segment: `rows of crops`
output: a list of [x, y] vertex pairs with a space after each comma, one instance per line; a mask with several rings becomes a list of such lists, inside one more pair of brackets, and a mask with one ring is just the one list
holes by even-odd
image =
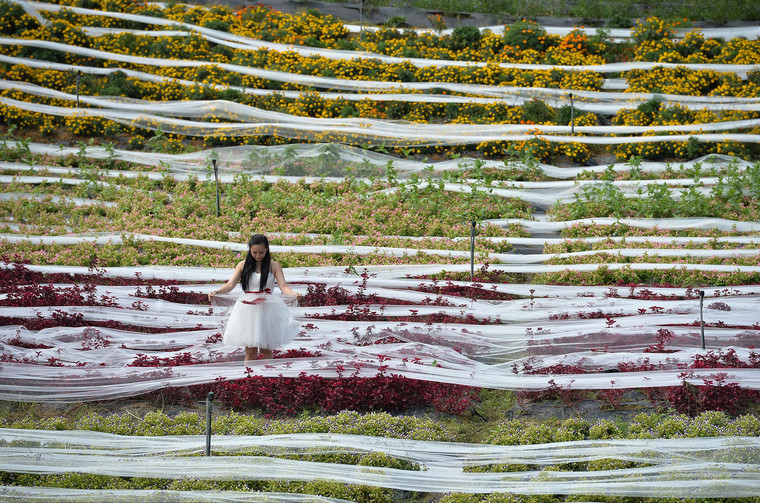
[[[580, 27], [560, 36], [530, 20], [486, 31], [465, 26], [446, 32], [382, 29], [358, 35], [338, 20], [311, 10], [293, 17], [260, 5], [242, 9], [120, 1], [44, 3], [0, 0], [0, 108], [2, 112], [0, 226], [0, 436], [0, 499], [60, 501], [387, 501], [496, 502], [754, 500], [760, 499], [757, 401], [760, 396], [760, 322], [756, 309], [760, 286], [759, 40], [707, 36], [677, 21], [647, 19], [621, 39]], [[226, 309], [208, 303], [207, 294], [227, 278], [252, 232], [266, 233], [290, 283], [304, 298], [294, 313], [303, 324], [299, 338], [269, 359], [241, 365], [243, 351], [220, 343]], [[213, 456], [202, 456], [205, 427], [200, 402], [215, 392]], [[165, 409], [134, 414], [123, 403]]]

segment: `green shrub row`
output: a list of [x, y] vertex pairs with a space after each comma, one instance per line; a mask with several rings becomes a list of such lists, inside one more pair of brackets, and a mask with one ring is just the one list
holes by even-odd
[[322, 481], [302, 482], [272, 481], [232, 481], [195, 479], [191, 477], [180, 479], [145, 478], [137, 477], [121, 477], [76, 473], [43, 475], [6, 472], [0, 471], [0, 485], [35, 487], [39, 486], [72, 489], [117, 490], [158, 490], [181, 491], [253, 491], [265, 493], [276, 492], [307, 494], [342, 499], [359, 503], [390, 503], [394, 501], [393, 490], [389, 489]]
[[[486, 443], [505, 445], [520, 445], [587, 440], [618, 439], [640, 439], [723, 436], [760, 436], [760, 417], [748, 414], [732, 418], [722, 411], [707, 411], [693, 417], [681, 414], [639, 413], [628, 421], [621, 420], [599, 419], [593, 422], [580, 418], [572, 418], [552, 424], [514, 419], [498, 423], [482, 441]], [[383, 412], [362, 414], [352, 411], [345, 411], [334, 415], [301, 417], [293, 420], [268, 418], [231, 412], [213, 417], [212, 430], [215, 435], [266, 435], [312, 433], [346, 434], [429, 441], [455, 441], [454, 437], [442, 423], [426, 417], [396, 416]], [[202, 435], [205, 431], [205, 419], [201, 413], [182, 412], [172, 417], [161, 411], [150, 411], [141, 418], [131, 414], [115, 414], [107, 415], [91, 412], [77, 419], [62, 417], [7, 419], [0, 420], [0, 426], [7, 428], [53, 430], [84, 430], [123, 435], [153, 436], [176, 435]]]
[[586, 440], [621, 439], [640, 439], [725, 436], [760, 436], [760, 419], [755, 415], [747, 414], [732, 419], [726, 413], [715, 411], [708, 411], [694, 417], [681, 414], [639, 413], [628, 422], [603, 419], [591, 422], [581, 418], [566, 419], [558, 426], [543, 424], [528, 424], [519, 420], [510, 420], [499, 424], [486, 439], [486, 443], [505, 445], [518, 445]]
[[[279, 420], [238, 413], [231, 411], [213, 417], [212, 432], [219, 435], [269, 435], [307, 433], [347, 434], [430, 441], [451, 441], [452, 437], [441, 424], [429, 418], [409, 416], [396, 416], [383, 412], [360, 414], [354, 411], [345, 411], [335, 415], [306, 417], [293, 420]], [[185, 412], [172, 416], [160, 411], [151, 411], [140, 417], [130, 414], [118, 414], [106, 415], [90, 412], [77, 419], [62, 416], [41, 418], [27, 417], [15, 420], [1, 419], [0, 426], [7, 428], [53, 430], [87, 430], [122, 435], [156, 436], [173, 435], [199, 435], [205, 433], [205, 418], [201, 413]]]
[[[732, 419], [722, 412], [705, 412], [696, 417], [653, 413], [636, 415], [630, 421], [601, 419], [593, 422], [580, 418], [572, 418], [552, 425], [518, 420], [505, 421], [494, 427], [485, 442], [506, 445], [516, 445], [583, 440], [677, 438], [681, 437], [760, 436], [760, 418], [751, 414]], [[4, 485], [99, 489], [213, 490], [232, 491], [292, 492], [347, 499], [359, 503], [398, 501], [394, 490], [323, 482], [231, 481], [213, 481], [192, 479], [130, 478], [74, 473], [59, 475], [43, 475], [0, 472], [0, 483]], [[454, 440], [438, 422], [425, 418], [374, 413], [363, 415], [353, 412], [343, 412], [334, 416], [301, 418], [293, 421], [272, 420], [232, 413], [215, 417], [213, 425], [215, 433], [257, 435], [295, 433], [339, 433], [430, 440]], [[41, 419], [25, 419], [1, 422], [4, 427], [37, 429], [80, 429], [130, 435], [197, 435], [202, 433], [204, 421], [200, 414], [184, 412], [171, 417], [161, 412], [150, 412], [141, 418], [128, 414], [107, 416], [90, 412], [77, 420], [60, 417]], [[446, 495], [439, 501], [450, 503], [531, 503], [569, 501], [588, 501], [580, 497], [562, 498], [558, 496], [528, 496], [503, 493], [476, 495], [455, 493]], [[300, 456], [296, 459], [409, 469], [409, 465], [382, 454], [375, 453], [358, 456]], [[612, 459], [603, 459], [590, 462], [557, 466], [549, 469], [576, 470], [604, 470], [628, 468], [634, 465]], [[504, 464], [468, 468], [467, 471], [520, 471], [541, 467]], [[603, 500], [612, 503], [622, 503], [639, 500], [611, 497]], [[645, 501], [668, 502], [673, 500], [654, 497]], [[728, 502], [756, 501], [752, 499], [724, 499]]]
[[551, 284], [588, 286], [611, 285], [652, 285], [686, 287], [717, 287], [743, 285], [752, 285], [760, 283], [760, 274], [752, 272], [741, 272], [737, 270], [730, 272], [716, 272], [710, 271], [688, 270], [681, 265], [675, 264], [669, 269], [634, 270], [629, 264], [616, 270], [603, 264], [593, 271], [577, 271], [569, 269], [561, 272], [536, 274], [531, 280], [537, 284]]
[[751, 164], [746, 170], [739, 170], [736, 163], [728, 165], [708, 192], [703, 192], [704, 185], [698, 172], [693, 174], [694, 185], [683, 188], [680, 195], [673, 193], [667, 184], [651, 184], [637, 188], [636, 197], [627, 197], [622, 190], [608, 179], [592, 184], [585, 184], [574, 196], [574, 201], [552, 207], [549, 212], [555, 220], [570, 220], [597, 217], [637, 218], [713, 217], [744, 221], [758, 221], [760, 217], [760, 207], [757, 202], [760, 197], [760, 163]]

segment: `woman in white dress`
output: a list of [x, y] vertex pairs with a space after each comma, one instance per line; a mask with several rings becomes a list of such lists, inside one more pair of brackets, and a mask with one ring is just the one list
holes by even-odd
[[[270, 257], [268, 240], [264, 235], [254, 234], [248, 242], [249, 251], [245, 260], [238, 263], [232, 276], [222, 287], [209, 293], [209, 301], [216, 295], [229, 293], [240, 283], [243, 291], [232, 308], [224, 331], [223, 342], [228, 345], [245, 346], [245, 362], [257, 359], [260, 352], [263, 359], [272, 358], [273, 350], [282, 346], [293, 340], [299, 334], [300, 324], [293, 317], [287, 305], [296, 305], [298, 294], [291, 289], [285, 280], [282, 267]], [[276, 281], [283, 295], [275, 295], [272, 290]]]

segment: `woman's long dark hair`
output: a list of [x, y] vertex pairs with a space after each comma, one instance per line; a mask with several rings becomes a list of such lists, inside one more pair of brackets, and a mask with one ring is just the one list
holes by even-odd
[[270, 269], [270, 265], [271, 259], [269, 249], [269, 243], [267, 237], [261, 234], [255, 234], [248, 240], [248, 251], [242, 272], [241, 281], [241, 285], [244, 292], [249, 291], [249, 282], [251, 275], [255, 270], [256, 262], [249, 249], [254, 245], [264, 245], [267, 250], [265, 255], [261, 263], [261, 278], [259, 287], [259, 291], [263, 291], [266, 287], [267, 282]]

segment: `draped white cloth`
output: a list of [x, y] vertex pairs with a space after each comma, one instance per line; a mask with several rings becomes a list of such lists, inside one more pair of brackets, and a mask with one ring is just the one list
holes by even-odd
[[[760, 495], [759, 475], [760, 443], [756, 437], [689, 438], [642, 440], [602, 440], [507, 446], [431, 442], [347, 435], [313, 434], [262, 436], [216, 436], [213, 441], [215, 456], [207, 457], [187, 456], [202, 449], [203, 437], [123, 437], [86, 431], [41, 431], [0, 429], [0, 438], [6, 442], [24, 441], [25, 447], [7, 447], [0, 451], [0, 469], [24, 473], [57, 474], [78, 472], [115, 476], [183, 478], [192, 472], [194, 478], [213, 480], [321, 480], [395, 489], [438, 493], [451, 492], [483, 493], [506, 492], [521, 494], [588, 494], [651, 497], [746, 497]], [[357, 453], [378, 452], [418, 463], [422, 470], [409, 470], [293, 460], [263, 456], [229, 456], [250, 449], [260, 450], [270, 455], [313, 453]], [[542, 468], [556, 464], [592, 461], [602, 459], [619, 460], [646, 464], [636, 468], [580, 471], [551, 471]], [[535, 466], [519, 472], [486, 473], [470, 472], [464, 468], [511, 462]]]
[[[315, 56], [341, 60], [348, 59], [377, 59], [386, 63], [399, 63], [408, 62], [417, 67], [436, 66], [486, 66], [484, 62], [441, 60], [418, 58], [402, 58], [373, 53], [316, 48], [269, 42], [167, 19], [141, 15], [96, 10], [66, 6], [66, 8], [77, 14], [113, 17], [154, 26], [167, 26], [173, 28], [182, 28], [200, 34], [212, 42], [236, 49], [251, 50], [265, 48], [282, 52], [293, 51], [304, 57]], [[691, 69], [710, 69], [718, 71], [734, 72], [746, 79], [746, 73], [758, 67], [758, 65], [690, 64], [653, 63], [645, 62], [628, 62], [597, 65], [579, 65], [573, 66], [551, 65], [538, 65], [514, 63], [497, 63], [501, 68], [548, 69], [588, 70], [604, 73], [615, 73], [633, 69], [649, 69], [656, 66], [669, 67], [680, 66]], [[62, 6], [40, 2], [29, 2], [22, 0], [12, 0], [28, 9], [37, 10], [59, 11]], [[151, 64], [146, 62], [141, 58], [141, 64]], [[86, 54], [92, 56], [94, 52]], [[180, 62], [177, 66], [184, 65]]]
[[[524, 132], [513, 131], [514, 126], [490, 125], [444, 125], [409, 123], [360, 118], [334, 119], [311, 118], [261, 110], [262, 118], [255, 122], [208, 122], [166, 117], [158, 113], [134, 111], [117, 106], [106, 108], [73, 108], [33, 103], [7, 98], [0, 98], [0, 103], [26, 111], [64, 117], [88, 117], [108, 119], [119, 123], [154, 131], [160, 130], [168, 134], [200, 136], [222, 135], [232, 137], [260, 135], [276, 135], [294, 139], [324, 141], [332, 136], [334, 143], [350, 137], [353, 142], [378, 142], [390, 147], [409, 146], [461, 145], [497, 141], [518, 142], [538, 138], [555, 143], [574, 143], [605, 145], [670, 142], [686, 142], [693, 138], [702, 142], [715, 142], [732, 141], [748, 143], [760, 143], [760, 135], [747, 133], [699, 133], [666, 134], [650, 136], [576, 136], [570, 134], [570, 126], [550, 126], [546, 128], [561, 131], [566, 134], [546, 134], [541, 126], [526, 127]], [[695, 124], [679, 129], [683, 131], [697, 131], [703, 128]], [[716, 123], [715, 130], [724, 128], [720, 123]], [[674, 128], [664, 128], [663, 133]], [[641, 133], [647, 128], [640, 128]], [[229, 104], [236, 108], [240, 106]]]
[[46, 503], [89, 503], [95, 501], [102, 503], [132, 503], [136, 501], [160, 501], [164, 503], [273, 503], [353, 503], [347, 500], [308, 494], [265, 492], [220, 491], [185, 490], [181, 491], [159, 490], [109, 490], [87, 489], [69, 489], [52, 487], [28, 486], [0, 486], [0, 497], [9, 502], [29, 502], [40, 501]]
[[[415, 303], [411, 305], [369, 305], [370, 312], [389, 317], [387, 321], [339, 321], [320, 318], [352, 310], [349, 306], [302, 307], [293, 310], [303, 329], [298, 338], [285, 348], [304, 348], [321, 356], [250, 363], [255, 375], [296, 377], [302, 372], [334, 379], [340, 367], [360, 363], [357, 375], [371, 377], [382, 371], [415, 379], [503, 389], [546, 389], [551, 383], [573, 389], [635, 388], [677, 386], [684, 382], [700, 385], [718, 378], [752, 389], [760, 389], [760, 370], [748, 368], [682, 370], [676, 363], [687, 364], [710, 351], [734, 351], [739, 359], [749, 364], [760, 334], [756, 312], [758, 286], [707, 290], [704, 310], [706, 351], [699, 350], [699, 300], [686, 289], [624, 289], [522, 285], [486, 285], [477, 287], [526, 296], [512, 301], [477, 301], [451, 295], [439, 295], [409, 290], [433, 282], [405, 277], [407, 273], [421, 274], [466, 268], [465, 266], [382, 266], [367, 268], [372, 276], [365, 282], [336, 268], [288, 269], [287, 275], [295, 290], [306, 294], [306, 284], [340, 285], [350, 292]], [[34, 331], [12, 325], [0, 328], [2, 352], [13, 361], [0, 364], [0, 400], [70, 402], [140, 395], [167, 386], [184, 386], [245, 377], [239, 349], [226, 347], [214, 338], [226, 316], [225, 309], [175, 303], [135, 296], [135, 287], [100, 286], [96, 294], [112, 297], [115, 306], [0, 307], [0, 315], [32, 319], [60, 313], [81, 316], [85, 324], [114, 321], [133, 327], [123, 330], [92, 327], [57, 327]], [[230, 272], [225, 270], [163, 267], [138, 269], [144, 278], [181, 279], [187, 281], [224, 281]], [[199, 364], [159, 368], [127, 366], [142, 354], [159, 359], [176, 357], [189, 352]], [[546, 375], [527, 374], [519, 370], [524, 362], [535, 368], [556, 364], [578, 365], [594, 372], [578, 374]], [[393, 320], [398, 317], [439, 315], [443, 314], [499, 323], [483, 325]], [[599, 370], [616, 370], [622, 363], [653, 363], [660, 370], [599, 374]], [[658, 343], [661, 329], [669, 331], [673, 353], [657, 354], [643, 352]], [[29, 266], [31, 270], [53, 272], [84, 272], [84, 268]], [[212, 284], [180, 285], [180, 290], [206, 293], [216, 287]], [[137, 331], [141, 327], [171, 327], [179, 332], [150, 334]], [[111, 268], [106, 274], [133, 277], [136, 268]], [[494, 268], [526, 271], [545, 266], [494, 266]], [[659, 293], [673, 300], [644, 300]], [[426, 305], [433, 298], [446, 305]], [[52, 360], [64, 366], [48, 366]]]
[[[98, 146], [89, 146], [84, 149], [31, 142], [27, 144], [31, 153], [59, 157], [74, 154], [96, 159], [111, 158], [148, 166], [163, 166], [174, 177], [183, 181], [190, 174], [207, 177], [212, 158], [217, 158], [220, 168], [220, 182], [231, 183], [238, 172], [261, 175], [267, 181], [287, 180], [291, 181], [344, 180], [345, 176], [326, 177], [318, 176], [268, 176], [274, 169], [287, 167], [293, 157], [318, 161], [323, 160], [333, 166], [341, 166], [340, 174], [345, 175], [348, 171], [338, 163], [344, 163], [348, 167], [369, 166], [380, 176], [385, 175], [385, 169], [390, 161], [401, 179], [423, 174], [431, 167], [434, 174], [440, 175], [447, 172], [473, 168], [478, 162], [483, 169], [527, 168], [523, 161], [510, 159], [500, 161], [469, 158], [452, 159], [435, 162], [401, 158], [341, 144], [301, 144], [270, 146], [233, 146], [180, 154], [156, 152], [143, 152], [120, 149], [107, 150]], [[584, 172], [600, 173], [610, 169], [622, 173], [637, 169], [644, 173], [662, 173], [670, 169], [681, 169], [694, 172], [699, 170], [722, 169], [732, 166], [741, 173], [754, 164], [731, 156], [714, 154], [678, 163], [643, 161], [636, 166], [630, 163], [615, 163], [585, 166], [556, 166], [540, 163], [534, 165], [549, 177], [565, 181], [566, 186], [559, 182], [504, 182], [516, 187], [535, 188], [568, 186], [567, 182]], [[145, 176], [155, 179], [163, 178], [164, 173], [124, 172], [110, 170], [102, 176]], [[13, 163], [2, 163], [3, 169], [30, 170], [29, 164]], [[74, 173], [70, 169], [39, 165], [39, 169], [55, 169], [54, 173]], [[658, 180], [643, 181], [617, 183], [620, 186], [633, 183], [664, 183]], [[8, 142], [9, 147], [18, 147], [18, 142]], [[677, 182], [685, 186], [689, 182], [684, 179]]]

